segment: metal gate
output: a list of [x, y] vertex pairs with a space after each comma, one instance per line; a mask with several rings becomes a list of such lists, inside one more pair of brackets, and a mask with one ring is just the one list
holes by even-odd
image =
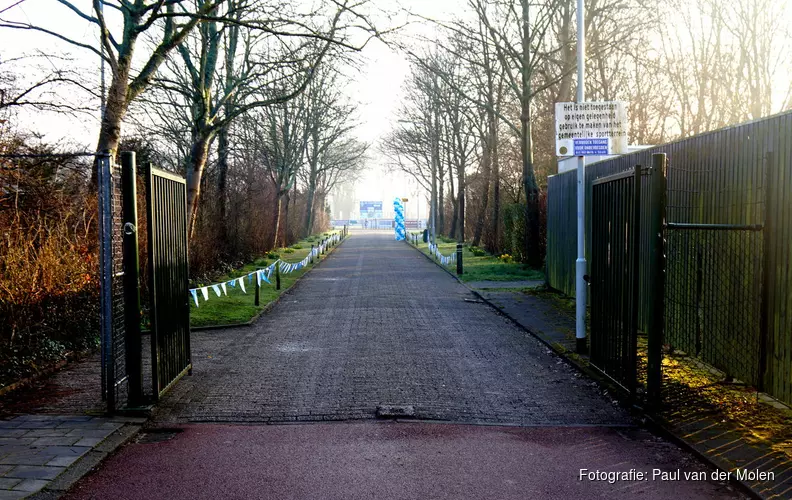
[[150, 307], [151, 337], [151, 357], [153, 396], [155, 401], [176, 381], [191, 370], [188, 289], [188, 258], [186, 184], [183, 178], [149, 166], [146, 176]]
[[113, 160], [109, 153], [101, 153], [96, 159], [98, 194], [100, 278], [101, 288], [100, 308], [101, 330], [101, 381], [102, 397], [106, 402], [109, 413], [115, 411], [120, 404], [125, 402], [128, 386], [125, 343], [125, 307], [123, 283], [125, 276], [122, 259], [123, 247], [123, 237], [121, 169]]
[[[592, 217], [591, 304], [591, 338], [590, 359], [592, 365], [633, 396], [637, 395], [639, 383], [639, 363], [646, 371], [647, 390], [652, 398], [659, 392], [663, 321], [663, 289], [664, 285], [663, 226], [665, 199], [665, 154], [653, 155], [653, 167], [646, 169], [637, 165], [633, 170], [595, 180], [592, 185]], [[648, 311], [646, 344], [639, 347], [639, 335], [640, 291], [647, 288], [654, 291]]]
[[634, 170], [596, 180], [592, 188], [592, 244], [591, 282], [592, 290], [591, 319], [591, 347], [590, 358], [593, 365], [629, 392], [634, 394], [637, 377], [637, 340], [639, 273], [640, 221], [642, 168], [638, 165]]

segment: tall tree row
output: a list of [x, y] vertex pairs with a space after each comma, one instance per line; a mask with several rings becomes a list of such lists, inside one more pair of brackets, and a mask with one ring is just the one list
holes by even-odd
[[[494, 253], [512, 252], [533, 269], [542, 267], [544, 259], [544, 193], [548, 176], [556, 172], [554, 104], [576, 99], [576, 0], [467, 0], [466, 11], [453, 20], [434, 20], [435, 34], [413, 45], [404, 44], [411, 61], [411, 73], [404, 85], [405, 102], [381, 146], [393, 169], [404, 171], [430, 190], [433, 140], [436, 136], [443, 152], [436, 167], [440, 203], [438, 231], [486, 247]], [[621, 100], [630, 102], [630, 144], [657, 144], [792, 108], [792, 83], [781, 75], [792, 75], [792, 65], [786, 57], [791, 31], [769, 2], [700, 0], [587, 0], [584, 19], [587, 33], [586, 96], [588, 101]], [[457, 152], [465, 148], [453, 136], [469, 138], [470, 153], [459, 162], [451, 145], [455, 140]], [[470, 224], [459, 228], [459, 215], [465, 205], [475, 211]], [[443, 214], [448, 214], [455, 223], [443, 226]], [[463, 127], [457, 130], [453, 124], [461, 115]], [[450, 187], [450, 200], [443, 199]], [[777, 5], [782, 12], [790, 7]]]

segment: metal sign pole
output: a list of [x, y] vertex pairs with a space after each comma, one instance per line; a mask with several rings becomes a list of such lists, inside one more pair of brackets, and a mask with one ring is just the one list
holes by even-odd
[[[585, 277], [587, 265], [585, 257], [585, 157], [578, 155], [577, 162], [577, 249], [576, 272], [576, 349], [578, 353], [586, 353], [586, 314], [587, 298]], [[577, 103], [583, 103], [585, 99], [585, 27], [584, 0], [577, 0], [577, 65], [578, 69], [577, 80]]]

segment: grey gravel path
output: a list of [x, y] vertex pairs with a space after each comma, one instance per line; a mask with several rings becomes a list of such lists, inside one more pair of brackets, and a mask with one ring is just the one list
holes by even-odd
[[631, 423], [627, 415], [599, 392], [594, 383], [581, 376], [534, 339], [478, 300], [464, 286], [402, 242], [394, 242], [391, 234], [356, 232], [324, 262], [305, 277], [265, 316], [253, 328], [193, 333], [194, 374], [184, 379], [164, 398], [154, 417], [161, 422], [207, 421], [246, 422], [312, 421], [374, 418], [378, 405], [412, 405], [418, 418], [451, 421], [535, 425], [614, 425]]

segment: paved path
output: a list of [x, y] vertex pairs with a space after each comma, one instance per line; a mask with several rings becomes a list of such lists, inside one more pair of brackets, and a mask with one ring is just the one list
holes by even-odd
[[[356, 233], [302, 280], [253, 328], [199, 333], [193, 337], [195, 373], [181, 381], [163, 400], [153, 420], [158, 430], [125, 447], [70, 492], [69, 498], [149, 499], [154, 498], [366, 499], [370, 498], [439, 499], [478, 498], [737, 498], [733, 491], [712, 481], [636, 481], [616, 482], [580, 480], [580, 468], [605, 471], [704, 470], [703, 466], [679, 449], [634, 426], [626, 414], [546, 348], [472, 296], [470, 291], [406, 244], [394, 242], [390, 234]], [[379, 405], [410, 405], [419, 419], [496, 425], [472, 425], [374, 420]]]
[[342, 244], [331, 257], [301, 280], [268, 315], [250, 329], [203, 332], [194, 338], [195, 374], [182, 380], [164, 400], [156, 417], [162, 421], [267, 422], [374, 418], [378, 405], [412, 405], [419, 419], [516, 424], [628, 424], [630, 419], [600, 393], [596, 386], [549, 352], [547, 348], [476, 299], [466, 288], [404, 243], [394, 241], [389, 233], [358, 233]]
[[[181, 499], [405, 499], [437, 500], [488, 499], [676, 499], [739, 498], [729, 488], [706, 481], [661, 481], [659, 476], [652, 480], [653, 469], [664, 471], [705, 471], [692, 458], [643, 431], [600, 428], [568, 428], [561, 432], [550, 432], [545, 428], [525, 428], [435, 424], [355, 422], [302, 425], [188, 425], [174, 440], [158, 443], [133, 445], [111, 458], [99, 472], [85, 480], [68, 495], [68, 499], [109, 499], [150, 500], [154, 498]], [[616, 471], [636, 469], [649, 475], [641, 481], [580, 480], [580, 468]]]

